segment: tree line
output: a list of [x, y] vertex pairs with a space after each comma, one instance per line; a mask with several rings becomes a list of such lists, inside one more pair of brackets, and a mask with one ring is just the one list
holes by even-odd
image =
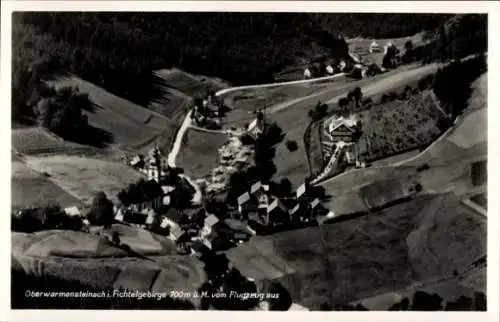
[[421, 46], [409, 46], [402, 57], [402, 61], [406, 63], [421, 60], [426, 63], [434, 61], [445, 61], [451, 59], [458, 59], [466, 57], [473, 54], [482, 53], [487, 51], [488, 38], [487, 34], [488, 18], [486, 14], [465, 14], [458, 15], [451, 19], [446, 23], [440, 25], [433, 33], [432, 40]]
[[320, 54], [347, 55], [345, 43], [339, 41], [338, 35], [382, 38], [408, 36], [420, 31], [435, 28], [447, 19], [449, 15], [417, 14], [332, 14], [276, 13], [127, 13], [58, 12], [25, 12], [13, 14], [13, 41], [14, 55], [13, 73], [18, 73], [38, 57], [40, 50], [52, 57], [51, 69], [71, 72], [133, 100], [140, 100], [151, 94], [152, 70], [177, 66], [195, 73], [218, 76], [235, 84], [245, 84], [271, 81], [274, 73], [302, 58], [308, 59]]
[[464, 61], [455, 61], [443, 68], [438, 70], [434, 77], [432, 88], [437, 97], [447, 112], [451, 113], [453, 118], [458, 117], [468, 105], [468, 100], [472, 92], [471, 83], [481, 75], [487, 71], [487, 65], [486, 58], [483, 54], [478, 56]]

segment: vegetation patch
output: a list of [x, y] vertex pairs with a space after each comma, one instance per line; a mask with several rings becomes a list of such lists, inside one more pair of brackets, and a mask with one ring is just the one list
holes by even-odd
[[117, 194], [124, 186], [137, 181], [144, 176], [143, 175], [124, 164], [96, 159], [73, 156], [53, 156], [49, 157], [29, 157], [26, 162], [32, 168], [41, 172], [45, 171], [50, 174], [52, 179], [65, 190], [71, 192], [72, 195], [79, 196], [83, 202], [87, 203], [91, 201], [95, 193], [99, 191], [104, 191], [113, 201], [117, 201]]
[[432, 93], [425, 92], [417, 95], [407, 100], [398, 100], [375, 106], [368, 111], [359, 115], [362, 125], [362, 134], [358, 143], [358, 148], [363, 159], [370, 161], [383, 158], [427, 145], [436, 139], [443, 132], [438, 126], [438, 121], [444, 117], [438, 109], [435, 102], [432, 98]]

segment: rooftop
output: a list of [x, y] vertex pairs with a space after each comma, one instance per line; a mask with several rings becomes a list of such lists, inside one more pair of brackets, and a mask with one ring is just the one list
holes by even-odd
[[209, 226], [213, 226], [214, 225], [218, 222], [219, 222], [219, 219], [214, 215], [208, 215], [210, 216], [206, 217], [204, 221], [205, 225]]
[[78, 207], [74, 206], [70, 207], [68, 207], [64, 209], [65, 213], [69, 216], [77, 216], [81, 215], [80, 211], [79, 211]]
[[250, 196], [248, 192], [247, 192], [243, 193], [243, 194], [239, 196], [237, 200], [239, 205], [241, 205], [249, 201], [250, 200]]

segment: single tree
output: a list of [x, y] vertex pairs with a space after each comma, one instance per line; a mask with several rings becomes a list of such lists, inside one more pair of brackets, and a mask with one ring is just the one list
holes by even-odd
[[109, 228], [113, 222], [113, 203], [108, 199], [106, 194], [102, 191], [97, 193], [94, 197], [92, 201], [91, 209], [88, 215], [88, 220], [89, 218], [90, 223], [94, 225], [105, 226], [105, 228]]
[[117, 231], [113, 231], [111, 237], [111, 241], [114, 246], [119, 246], [121, 242], [119, 232]]
[[404, 45], [405, 50], [408, 51], [412, 50], [414, 46], [412, 41], [411, 40], [407, 40]]
[[349, 105], [349, 101], [347, 97], [344, 97], [340, 98], [338, 102], [338, 106], [342, 109], [346, 109], [348, 106]]
[[293, 152], [297, 150], [298, 149], [298, 145], [296, 141], [292, 140], [288, 140], [286, 143], [287, 149], [291, 152]]
[[360, 107], [361, 101], [363, 97], [362, 91], [360, 87], [359, 86], [355, 88], [352, 93], [356, 104], [356, 106]]
[[439, 29], [436, 42], [436, 46], [433, 53], [433, 58], [436, 60], [440, 61], [444, 61], [449, 58], [449, 41], [447, 35], [446, 30], [444, 25], [440, 25]]

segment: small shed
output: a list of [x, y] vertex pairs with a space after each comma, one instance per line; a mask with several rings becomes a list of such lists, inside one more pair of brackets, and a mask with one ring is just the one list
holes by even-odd
[[73, 217], [74, 216], [81, 216], [81, 213], [77, 206], [71, 206], [73, 207], [68, 207], [64, 209], [65, 213], [69, 216]]

